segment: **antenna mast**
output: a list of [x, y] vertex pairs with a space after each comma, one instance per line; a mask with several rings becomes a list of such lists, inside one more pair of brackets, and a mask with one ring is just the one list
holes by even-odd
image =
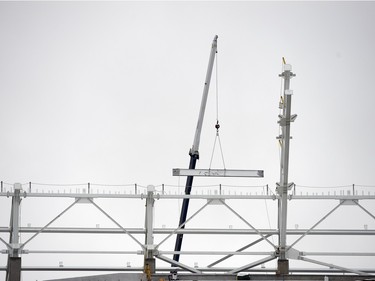
[[297, 115], [291, 115], [291, 101], [293, 92], [290, 88], [290, 79], [296, 75], [291, 72], [292, 68], [291, 64], [285, 64], [285, 61], [283, 57], [283, 72], [279, 76], [284, 79], [284, 92], [279, 106], [282, 110], [282, 114], [280, 114], [278, 123], [280, 124], [281, 134], [277, 138], [279, 139], [281, 147], [280, 176], [280, 181], [277, 185], [276, 189], [281, 198], [278, 203], [278, 214], [279, 242], [279, 251], [278, 268], [277, 272], [282, 275], [289, 274], [289, 261], [286, 254], [287, 250], [286, 241], [287, 217], [288, 190], [292, 189], [293, 183], [288, 183], [289, 155], [290, 137], [290, 124], [296, 119]]

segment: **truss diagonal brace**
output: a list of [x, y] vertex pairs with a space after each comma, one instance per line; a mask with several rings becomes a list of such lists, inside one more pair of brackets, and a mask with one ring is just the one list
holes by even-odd
[[299, 257], [299, 259], [304, 261], [320, 265], [345, 271], [355, 273], [361, 275], [369, 275], [365, 273], [360, 271], [343, 267], [332, 264], [327, 263], [311, 259], [304, 257]]
[[337, 209], [342, 205], [344, 201], [342, 201], [329, 212], [322, 218], [309, 229], [301, 236], [291, 245], [287, 248], [289, 249], [291, 248], [307, 235], [309, 233], [317, 226], [323, 221]]
[[182, 228], [191, 220], [206, 207], [214, 200], [208, 200], [206, 204], [204, 205], [191, 216], [190, 217], [190, 218], [185, 221], [185, 222], [178, 226], [178, 228], [177, 228], [161, 241], [156, 247], [157, 248], [162, 244], [169, 238], [173, 235], [177, 233], [178, 230]]
[[359, 205], [358, 201], [354, 201], [353, 199], [353, 202], [365, 212], [369, 215], [374, 219], [375, 219], [375, 216], [371, 213], [365, 208], [360, 204]]
[[201, 274], [202, 272], [196, 269], [191, 267], [169, 258], [162, 255], [160, 255], [154, 256], [159, 259], [169, 263], [173, 266], [177, 266], [181, 268], [191, 272], [194, 273]]
[[107, 213], [101, 208], [90, 198], [89, 197], [89, 201], [99, 210], [108, 218], [114, 223], [122, 230], [123, 230], [125, 234], [129, 235], [137, 244], [141, 246], [142, 249], [146, 250], [146, 247], [140, 242], [131, 234], [114, 219]]
[[[235, 251], [237, 252], [241, 252], [246, 249], [255, 245], [264, 240], [262, 239], [264, 238], [260, 238], [256, 240], [237, 250]], [[210, 268], [219, 263], [220, 263], [225, 260], [235, 255], [232, 254], [229, 254], [212, 263], [207, 266], [209, 268]], [[264, 236], [267, 238], [271, 236], [271, 234], [268, 234]]]
[[267, 257], [254, 262], [241, 267], [236, 269], [234, 269], [228, 272], [230, 274], [235, 274], [248, 269], [262, 264], [272, 260], [276, 258], [275, 254]]
[[5, 241], [5, 240], [0, 237], [0, 241], [4, 243], [7, 247], [9, 250], [11, 247], [11, 245]]
[[222, 200], [220, 198], [220, 200], [224, 206], [225, 206], [239, 218], [246, 224], [256, 232], [257, 232], [258, 235], [260, 235], [262, 239], [269, 243], [275, 250], [276, 248], [276, 247], [272, 242], [267, 239], [267, 237], [262, 234], [259, 230], [254, 227], [248, 222], [240, 215], [233, 209]]
[[36, 233], [31, 237], [24, 243], [21, 245], [21, 249], [23, 249], [26, 244], [27, 244], [38, 235], [45, 229], [55, 221], [59, 218], [70, 209], [79, 201], [75, 201], [64, 210], [48, 223], [43, 227]]

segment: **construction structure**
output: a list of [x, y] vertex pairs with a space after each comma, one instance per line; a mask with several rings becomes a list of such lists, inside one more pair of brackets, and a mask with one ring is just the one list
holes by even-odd
[[[298, 192], [299, 186], [289, 181], [289, 154], [291, 134], [290, 126], [297, 116], [291, 113], [292, 91], [289, 83], [294, 76], [291, 65], [284, 63], [280, 77], [284, 80], [283, 93], [280, 100], [280, 113], [278, 121], [281, 133], [277, 138], [281, 147], [280, 180], [274, 189], [264, 185], [254, 192], [248, 190], [243, 192], [235, 188], [219, 185], [212, 187], [206, 193], [199, 190], [192, 191], [194, 177], [263, 177], [263, 170], [195, 169], [199, 154], [199, 143], [208, 91], [217, 47], [217, 35], [212, 45], [197, 128], [192, 147], [189, 152], [190, 158], [189, 169], [173, 169], [174, 176], [187, 176], [184, 194], [173, 192], [166, 186], [120, 186], [115, 192], [103, 191], [90, 184], [70, 190], [64, 188], [46, 192], [37, 184], [1, 184], [0, 198], [7, 198], [11, 199], [10, 226], [0, 226], [0, 240], [4, 247], [2, 254], [7, 255], [7, 263], [0, 268], [6, 272], [6, 281], [21, 281], [21, 271], [61, 271], [118, 272], [111, 274], [86, 277], [69, 278], [65, 280], [194, 280], [234, 280], [241, 279], [264, 280], [360, 280], [371, 278], [375, 272], [375, 252], [367, 251], [345, 251], [346, 247], [341, 250], [329, 250], [329, 243], [324, 247], [328, 250], [316, 252], [296, 247], [299, 242], [309, 237], [335, 237], [346, 240], [342, 245], [350, 244], [351, 237], [370, 237], [374, 243], [375, 229], [319, 228], [319, 226], [337, 210], [346, 207], [355, 208], [371, 219], [375, 219], [375, 215], [370, 207], [375, 197], [375, 193], [366, 187], [353, 185], [342, 189], [339, 193], [328, 189], [324, 192], [311, 194]], [[57, 249], [36, 249], [30, 246], [40, 234], [47, 235], [63, 235], [67, 240], [69, 235], [80, 234], [87, 236], [114, 235], [123, 235], [130, 239], [134, 249], [130, 250], [119, 247], [115, 250]], [[143, 263], [136, 266], [119, 266], [93, 267], [83, 265], [67, 266], [60, 264], [55, 266], [35, 265], [23, 265], [21, 257], [40, 254], [53, 255], [60, 254], [81, 255], [128, 255], [141, 256]], [[71, 202], [42, 227], [22, 226], [20, 220], [21, 200], [50, 199], [62, 198]], [[288, 229], [288, 206], [295, 202], [306, 201], [313, 202], [317, 207], [322, 200], [332, 202], [334, 207], [305, 229]], [[79, 205], [91, 206], [115, 226], [110, 228], [66, 227], [50, 227], [64, 215]], [[133, 227], [125, 225], [98, 202], [103, 199], [139, 202], [144, 202], [144, 227]], [[239, 200], [244, 206], [258, 200], [270, 202], [277, 205], [277, 228], [259, 228], [248, 218], [248, 214], [242, 214], [237, 209]], [[212, 206], [219, 206], [241, 222], [246, 228], [185, 227]], [[157, 202], [164, 202], [182, 199], [182, 205], [179, 222], [175, 228], [155, 228], [155, 211]], [[231, 242], [226, 245], [215, 244], [214, 250], [182, 250], [183, 237], [188, 235], [204, 235], [210, 237], [224, 236]], [[201, 266], [180, 260], [185, 256], [197, 256], [220, 257], [209, 264]], [[366, 258], [366, 267], [349, 266], [346, 260], [344, 264], [326, 261], [326, 257], [345, 257], [354, 261], [348, 263], [355, 265], [357, 257]], [[243, 244], [240, 248], [230, 248], [233, 241], [240, 241], [239, 237], [251, 237], [251, 242]], [[292, 267], [290, 261], [296, 261], [317, 267]], [[191, 201], [197, 202], [196, 208], [188, 217], [188, 208]], [[167, 244], [172, 238], [176, 241], [173, 249]], [[26, 241], [21, 242], [20, 235], [27, 235]], [[230, 264], [232, 258], [238, 258], [234, 263]], [[276, 266], [269, 266], [271, 262], [276, 262]], [[217, 122], [217, 132], [221, 125]]]

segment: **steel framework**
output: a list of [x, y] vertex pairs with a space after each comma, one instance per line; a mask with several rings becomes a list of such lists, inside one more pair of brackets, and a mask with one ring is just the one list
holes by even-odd
[[[172, 193], [165, 190], [165, 186], [161, 185], [161, 191], [150, 185], [141, 193], [138, 186], [124, 186], [114, 192], [99, 192], [89, 184], [83, 189], [77, 187], [75, 191], [62, 189], [42, 193], [31, 183], [23, 185], [18, 183], [5, 186], [1, 183], [0, 199], [10, 198], [10, 226], [0, 226], [0, 240], [5, 248], [0, 252], [7, 256], [7, 264], [0, 267], [0, 269], [6, 271], [6, 281], [20, 281], [21, 271], [110, 271], [143, 273], [140, 275], [127, 275], [127, 277], [107, 276], [105, 280], [146, 280], [150, 281], [154, 278], [180, 280], [235, 280], [239, 274], [260, 274], [250, 277], [255, 280], [265, 280], [263, 273], [273, 273], [272, 280], [302, 280], [307, 278], [294, 279], [291, 275], [296, 273], [313, 274], [330, 274], [333, 280], [338, 280], [335, 274], [348, 273], [352, 276], [350, 280], [362, 279], [375, 273], [375, 250], [359, 251], [347, 250], [354, 237], [364, 237], [372, 239], [369, 246], [374, 244], [375, 229], [368, 229], [367, 224], [364, 229], [326, 228], [317, 228], [340, 209], [348, 207], [355, 208], [368, 217], [375, 219], [374, 211], [363, 203], [375, 199], [375, 193], [354, 185], [339, 192], [325, 189], [323, 193], [297, 194], [296, 185], [288, 180], [290, 137], [290, 125], [296, 119], [296, 115], [291, 114], [291, 99], [293, 93], [290, 89], [290, 79], [295, 76], [290, 65], [284, 64], [283, 71], [280, 75], [284, 81], [284, 89], [281, 97], [279, 121], [281, 134], [277, 137], [281, 147], [280, 180], [276, 185], [276, 193], [271, 192], [268, 187], [252, 194], [248, 192], [240, 193], [235, 189], [231, 191], [220, 185], [205, 193], [190, 194], [193, 176], [238, 176], [263, 177], [263, 171], [239, 170], [195, 170], [195, 163], [198, 158], [198, 146], [193, 146], [189, 169], [176, 169], [174, 173], [188, 177], [185, 194]], [[71, 267], [61, 264], [57, 266], [39, 265], [22, 265], [21, 260], [24, 255], [41, 255], [39, 254], [97, 255], [133, 255], [142, 257], [143, 263], [136, 266], [97, 266], [77, 265]], [[88, 249], [40, 249], [32, 247], [34, 240], [41, 235], [59, 234], [67, 239], [68, 235], [83, 234], [87, 236], [102, 235], [125, 235], [133, 247], [116, 245], [116, 250], [104, 249], [95, 249], [96, 242]], [[21, 200], [31, 200], [36, 198], [42, 199], [63, 198], [69, 201], [63, 210], [41, 227], [21, 226]], [[316, 206], [323, 201], [335, 202], [333, 207], [312, 223], [310, 227], [303, 229], [288, 227], [288, 211], [290, 203], [311, 200]], [[100, 228], [63, 226], [51, 226], [65, 215], [82, 203], [92, 207], [115, 227]], [[145, 219], [143, 227], [132, 227], [124, 224], [99, 203], [101, 199], [121, 200], [123, 206], [129, 202], [142, 200], [145, 204], [144, 213]], [[273, 229], [259, 228], [247, 212], [243, 215], [237, 206], [250, 206], [254, 200], [263, 200], [277, 203], [277, 226]], [[219, 206], [247, 228], [224, 228], [212, 227], [200, 228], [187, 226], [211, 206]], [[174, 200], [184, 200], [178, 228], [154, 228], [155, 218], [154, 214], [156, 201], [167, 202]], [[222, 244], [213, 242], [215, 249], [181, 250], [182, 235], [208, 235], [213, 241], [219, 236], [232, 237]], [[301, 243], [307, 237], [333, 237], [347, 240], [341, 242], [343, 250], [329, 249], [330, 244], [325, 242], [325, 251], [300, 250], [307, 246]], [[204, 256], [219, 258], [203, 267], [189, 261], [181, 261], [179, 257]], [[190, 201], [198, 202], [198, 208], [187, 218], [187, 207]], [[215, 36], [208, 69], [212, 68], [216, 45]], [[243, 242], [240, 248], [236, 248], [236, 242], [241, 242], [239, 237], [252, 237], [252, 241]], [[355, 265], [358, 258], [367, 259], [366, 266], [360, 267]], [[289, 264], [290, 259], [311, 267], [302, 267]], [[341, 257], [351, 258], [353, 263], [342, 263]], [[175, 247], [167, 243], [173, 238], [177, 238]], [[269, 267], [269, 262], [277, 260], [277, 266]], [[204, 100], [208, 90], [207, 81], [204, 93]], [[274, 236], [278, 237], [278, 243], [273, 242]], [[198, 132], [203, 117], [198, 122]], [[123, 216], [135, 216], [134, 212]], [[229, 262], [234, 258], [238, 258], [234, 263]], [[89, 280], [104, 280], [99, 278]], [[314, 279], [309, 275], [309, 280]], [[158, 266], [160, 260], [162, 265]]]
[[[16, 184], [11, 188], [1, 190], [0, 197], [11, 199], [10, 227], [0, 226], [0, 239], [5, 247], [1, 253], [8, 256], [8, 263], [0, 268], [7, 271], [8, 280], [17, 280], [18, 276], [13, 272], [28, 271], [103, 271], [140, 272], [149, 270], [151, 274], [166, 274], [172, 268], [164, 265], [166, 263], [173, 265], [172, 269], [179, 273], [188, 272], [193, 275], [227, 274], [232, 275], [267, 272], [278, 274], [280, 269], [263, 265], [281, 257], [280, 246], [272, 241], [271, 237], [280, 235], [280, 229], [259, 229], [244, 215], [239, 213], [236, 209], [237, 202], [253, 202], [253, 200], [266, 200], [272, 202], [278, 202], [282, 199], [282, 195], [267, 191], [257, 194], [230, 194], [219, 186], [214, 190], [205, 194], [188, 195], [182, 194], [172, 194], [164, 190], [156, 191], [154, 186], [148, 186], [146, 192], [141, 193], [129, 190], [119, 193], [96, 193], [92, 190], [78, 193], [62, 192], [37, 192], [29, 189], [23, 190], [21, 184]], [[374, 264], [375, 252], [353, 251], [330, 251], [327, 245], [327, 251], [302, 251], [295, 248], [298, 243], [305, 238], [314, 236], [348, 238], [349, 244], [351, 237], [369, 237], [373, 240], [375, 233], [375, 229], [318, 229], [319, 225], [340, 208], [358, 208], [364, 215], [375, 219], [374, 212], [362, 203], [375, 199], [375, 194], [370, 192], [361, 192], [357, 186], [354, 192], [351, 188], [339, 194], [328, 192], [324, 194], [296, 194], [295, 190], [288, 195], [287, 199], [290, 203], [309, 200], [317, 204], [323, 201], [331, 201], [336, 202], [334, 207], [308, 228], [304, 229], [285, 229], [287, 239], [284, 259], [301, 261], [318, 266], [313, 268], [291, 267], [288, 273], [313, 273], [336, 274], [345, 272], [362, 276], [367, 276], [375, 273], [375, 268], [353, 268], [325, 261], [324, 257], [346, 257], [354, 260], [359, 257], [368, 259], [367, 264]], [[102, 234], [128, 236], [137, 249], [100, 250], [34, 249], [31, 245], [33, 240], [40, 234], [58, 234], [67, 240], [69, 234], [78, 234], [92, 235]], [[73, 267], [59, 266], [46, 266], [42, 264], [35, 266], [21, 265], [21, 257], [25, 255], [39, 255], [41, 254], [78, 255], [82, 254], [97, 255], [140, 255], [144, 257], [144, 264], [133, 267], [102, 267], [78, 266]], [[254, 240], [239, 249], [221, 250], [219, 244], [215, 250], [172, 251], [165, 243], [177, 234], [192, 235], [207, 235], [211, 237], [217, 237], [221, 235], [233, 237], [253, 237]], [[61, 212], [42, 227], [20, 226], [20, 214], [21, 200], [32, 200], [36, 198], [50, 200], [54, 198], [64, 198], [71, 202]], [[155, 201], [162, 205], [167, 201], [184, 199], [185, 197], [201, 205], [183, 224], [176, 228], [154, 228], [154, 215]], [[92, 206], [117, 227], [111, 228], [59, 227], [49, 227], [81, 202]], [[119, 199], [125, 202], [142, 200], [145, 204], [145, 226], [141, 228], [124, 226], [96, 201], [102, 199]], [[240, 220], [248, 228], [183, 228], [187, 225], [212, 205], [219, 205]], [[216, 261], [203, 266], [173, 260], [170, 256], [176, 254], [183, 256], [200, 256], [219, 257]], [[242, 258], [243, 265], [239, 266], [237, 261], [234, 266], [218, 266], [224, 261], [228, 262], [233, 256]], [[165, 263], [159, 267], [155, 262], [150, 264], [154, 258]], [[25, 242], [20, 242], [21, 235], [27, 235]], [[258, 245], [264, 250], [252, 249]], [[5, 241], [8, 233], [10, 242]], [[157, 243], [153, 236], [159, 236]]]

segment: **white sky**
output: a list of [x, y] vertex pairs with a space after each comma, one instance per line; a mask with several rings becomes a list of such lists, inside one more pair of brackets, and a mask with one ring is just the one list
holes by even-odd
[[[279, 179], [279, 149], [275, 137], [279, 134], [277, 121], [280, 87], [281, 57], [285, 57], [297, 75], [290, 84], [293, 90], [292, 111], [299, 116], [293, 125], [290, 162], [290, 180], [300, 185], [329, 186], [357, 184], [375, 185], [375, 177], [373, 159], [375, 155], [373, 121], [375, 62], [374, 50], [375, 2], [77, 2], [0, 2], [0, 179], [5, 182], [70, 183], [142, 184], [178, 184], [179, 179], [171, 177], [173, 167], [187, 168], [189, 159], [188, 152], [192, 144], [212, 39], [217, 33], [219, 56], [219, 104], [220, 134], [227, 168], [265, 170], [265, 179], [230, 182], [252, 185], [269, 184], [272, 188]], [[208, 168], [215, 134], [215, 77], [214, 73], [201, 141], [199, 168]], [[223, 168], [217, 154], [213, 166]], [[207, 179], [196, 183], [208, 184]]]

